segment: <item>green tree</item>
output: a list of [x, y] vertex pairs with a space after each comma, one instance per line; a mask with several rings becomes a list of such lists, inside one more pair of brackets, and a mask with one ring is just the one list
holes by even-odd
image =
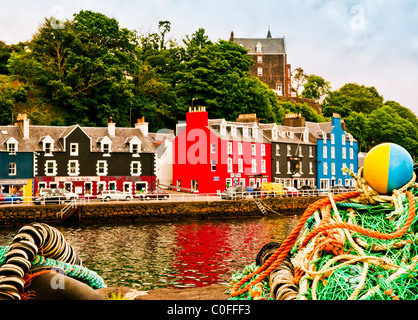
[[360, 113], [354, 111], [350, 113], [351, 114], [343, 119], [346, 125], [346, 130], [353, 135], [353, 136], [358, 142], [360, 151], [366, 151], [370, 148], [370, 144], [368, 140], [368, 116], [360, 112]]
[[0, 124], [3, 125], [8, 125], [12, 123], [12, 118], [14, 110], [14, 105], [13, 100], [4, 95], [0, 94]]
[[306, 80], [306, 82], [303, 87], [304, 88], [302, 92], [302, 97], [307, 98], [319, 100], [321, 100], [325, 99], [327, 95], [328, 95], [330, 90], [330, 86], [329, 82], [324, 80], [322, 77], [315, 75], [309, 75]]
[[325, 116], [331, 116], [334, 112], [338, 113], [342, 116], [348, 116], [353, 111], [368, 114], [377, 109], [383, 106], [383, 98], [377, 91], [375, 87], [367, 87], [363, 85], [359, 85], [354, 83], [348, 83], [336, 91], [332, 91], [325, 100], [323, 106], [323, 112]]
[[296, 96], [299, 97], [301, 93], [302, 92], [300, 92], [306, 82], [308, 78], [308, 76], [301, 67], [297, 67], [292, 73], [292, 92], [295, 92]]

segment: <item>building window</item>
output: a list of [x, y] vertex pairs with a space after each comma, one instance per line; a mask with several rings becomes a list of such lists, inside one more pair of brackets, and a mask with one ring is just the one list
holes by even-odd
[[325, 146], [323, 146], [323, 158], [327, 158], [327, 147]]
[[243, 127], [243, 135], [244, 137], [248, 137], [248, 127]]
[[141, 162], [139, 161], [132, 161], [131, 164], [130, 171], [132, 176], [140, 176], [141, 174]]
[[345, 145], [346, 143], [346, 136], [344, 135], [340, 136], [342, 137], [342, 145]]
[[261, 53], [262, 51], [262, 46], [260, 42], [258, 42], [256, 46], [256, 51], [257, 53]]
[[331, 138], [330, 141], [331, 139], [331, 144], [335, 144], [335, 135], [333, 134], [331, 134]]
[[350, 164], [350, 171], [354, 172], [354, 164]]
[[73, 156], [78, 156], [79, 152], [78, 143], [71, 143], [70, 146], [70, 155]]
[[257, 171], [257, 166], [256, 159], [252, 159], [252, 163], [251, 161], [252, 167], [252, 173], [256, 173]]
[[292, 173], [291, 170], [291, 163], [289, 160], [287, 163], [287, 174], [291, 174]]
[[139, 145], [137, 144], [132, 144], [132, 153], [137, 155], [139, 152]]
[[216, 160], [211, 160], [211, 171], [216, 171]]
[[261, 172], [264, 173], [266, 172], [266, 160], [261, 160]]
[[299, 147], [299, 157], [303, 157], [303, 148], [301, 144]]
[[302, 167], [302, 161], [300, 161], [299, 164], [299, 173], [302, 174], [303, 174]]
[[313, 174], [313, 163], [311, 162], [309, 162], [309, 174]]
[[291, 156], [291, 146], [289, 145], [287, 145], [287, 156]]
[[266, 151], [265, 147], [266, 147], [263, 143], [261, 146], [261, 155], [264, 156], [266, 155]]
[[97, 175], [102, 175], [100, 176], [107, 175], [108, 170], [107, 161], [99, 160], [98, 162], [97, 160], [96, 171]]
[[52, 154], [52, 144], [48, 142], [47, 141], [44, 145], [44, 150], [46, 154]]
[[354, 159], [354, 151], [351, 147], [350, 150], [350, 159]]
[[90, 182], [85, 182], [84, 191], [85, 195], [91, 195], [92, 193], [92, 183]]
[[257, 57], [257, 61], [258, 63], [262, 63], [263, 61], [263, 59], [261, 55], [258, 55]]
[[79, 164], [78, 160], [70, 160], [68, 163], [68, 175], [71, 176], [75, 176], [79, 175]]
[[276, 144], [276, 155], [279, 156], [280, 156], [280, 145], [278, 144]]
[[102, 145], [102, 151], [105, 155], [109, 155], [110, 153], [110, 144], [105, 143], [105, 144]]
[[236, 136], [237, 133], [236, 126], [231, 126], [231, 134], [232, 136]]
[[64, 185], [64, 189], [70, 192], [72, 192], [72, 183], [70, 182], [65, 182]]
[[345, 159], [346, 159], [346, 149], [344, 146], [342, 149], [342, 158]]
[[272, 130], [272, 138], [275, 140], [279, 139], [278, 138], [278, 131], [276, 128]]
[[228, 142], [227, 146], [227, 150], [228, 154], [232, 154], [233, 153], [232, 148], [233, 150], [233, 146], [232, 142]]
[[211, 153], [216, 153], [216, 144], [211, 144]]
[[115, 181], [111, 181], [110, 183], [109, 181], [109, 190], [116, 190], [116, 182]]
[[238, 171], [239, 173], [243, 173], [243, 159], [238, 159]]
[[282, 83], [280, 82], [276, 82], [276, 90], [280, 93], [278, 94], [282, 94], [282, 89], [283, 91], [282, 87]]
[[9, 143], [7, 144], [8, 150], [8, 152], [11, 154], [16, 154], [16, 144], [14, 143]]
[[46, 161], [45, 166], [45, 175], [48, 176], [52, 176], [56, 175], [57, 168], [55, 160], [49, 160], [51, 161]]
[[238, 144], [238, 154], [240, 155], [244, 154], [243, 153], [242, 143], [240, 141]]
[[225, 125], [221, 125], [220, 128], [220, 133], [221, 135], [225, 135], [226, 133], [226, 129]]
[[336, 174], [335, 167], [335, 163], [331, 163], [331, 174], [334, 175]]
[[335, 157], [335, 147], [331, 147], [331, 158], [334, 159]]
[[258, 67], [257, 70], [257, 75], [259, 76], [263, 76], [263, 68], [262, 67]]
[[9, 164], [9, 176], [15, 176], [17, 173], [17, 167], [16, 163], [12, 162], [10, 163]]
[[228, 169], [227, 167], [228, 172], [233, 172], [233, 163], [232, 158], [228, 158]]
[[346, 175], [347, 174], [345, 170], [344, 172], [344, 168], [346, 168], [346, 164], [344, 162], [342, 165], [342, 169], [343, 175]]
[[323, 167], [323, 175], [328, 175], [328, 163], [324, 162]]
[[252, 155], [255, 156], [256, 154], [256, 144], [252, 144], [251, 146], [252, 150]]
[[198, 180], [191, 180], [191, 189], [196, 190], [194, 191], [198, 191], [199, 189], [199, 185]]
[[309, 157], [313, 157], [313, 147], [311, 146], [309, 146]]
[[275, 164], [276, 162], [276, 174], [280, 174], [280, 161], [278, 160], [276, 160]]

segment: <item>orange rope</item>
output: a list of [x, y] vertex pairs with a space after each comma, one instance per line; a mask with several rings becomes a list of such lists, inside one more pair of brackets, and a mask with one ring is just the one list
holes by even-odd
[[[261, 266], [252, 273], [244, 277], [232, 287], [230, 295], [233, 297], [238, 296], [248, 291], [249, 288], [260, 282], [274, 270], [281, 263], [293, 246], [296, 241], [300, 231], [308, 219], [317, 209], [330, 204], [330, 198], [326, 197], [315, 202], [307, 208], [298, 223], [298, 224], [282, 244], [270, 258]], [[334, 201], [340, 201], [359, 196], [361, 192], [349, 192], [334, 196]], [[243, 288], [239, 288], [257, 274], [259, 274], [259, 276], [249, 284]]]
[[411, 192], [407, 191], [406, 192], [409, 204], [409, 214], [404, 226], [400, 229], [395, 232], [389, 234], [376, 231], [364, 228], [356, 225], [345, 223], [335, 222], [337, 223], [329, 223], [319, 226], [308, 234], [305, 239], [300, 249], [304, 248], [313, 237], [317, 234], [329, 229], [342, 228], [351, 230], [362, 234], [371, 237], [384, 240], [388, 240], [400, 237], [406, 233], [414, 219], [415, 215], [415, 201], [414, 197]]

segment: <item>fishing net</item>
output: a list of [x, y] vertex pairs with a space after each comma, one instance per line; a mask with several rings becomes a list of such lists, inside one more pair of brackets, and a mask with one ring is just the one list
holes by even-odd
[[[415, 181], [415, 173], [410, 182], [389, 196], [379, 195], [367, 185], [359, 170], [358, 175], [349, 172], [357, 181], [356, 191], [337, 195], [330, 194], [308, 207], [295, 228], [282, 244], [266, 259], [258, 265], [254, 263], [235, 273], [232, 277], [226, 292], [230, 294], [230, 299], [240, 299], [315, 300], [414, 300], [418, 298], [418, 227], [415, 209], [418, 193], [418, 185]], [[287, 256], [291, 262], [291, 268], [284, 270], [282, 263]]]

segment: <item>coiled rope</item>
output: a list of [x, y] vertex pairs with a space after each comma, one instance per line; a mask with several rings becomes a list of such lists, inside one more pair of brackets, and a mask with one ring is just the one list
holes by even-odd
[[0, 296], [7, 299], [21, 300], [23, 291], [25, 284], [31, 277], [30, 270], [32, 266], [40, 266], [58, 268], [64, 271], [66, 275], [83, 281], [94, 288], [101, 288], [105, 287], [103, 279], [96, 273], [82, 266], [82, 261], [71, 245], [69, 245], [62, 234], [55, 228], [43, 223], [33, 223], [29, 225], [22, 227], [14, 238], [11, 245], [6, 247], [0, 247]]

